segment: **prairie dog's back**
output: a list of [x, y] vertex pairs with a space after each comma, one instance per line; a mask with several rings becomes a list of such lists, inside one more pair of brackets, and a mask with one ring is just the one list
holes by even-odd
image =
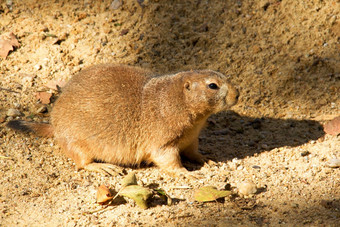
[[105, 141], [117, 137], [123, 138], [126, 131], [134, 132], [135, 123], [138, 119], [140, 112], [138, 108], [141, 101], [143, 85], [148, 81], [151, 76], [151, 72], [138, 68], [119, 65], [98, 65], [100, 66], [91, 67], [74, 76], [64, 89], [51, 114], [51, 122], [55, 130], [55, 137], [67, 137], [72, 138], [75, 131], [77, 133], [77, 138], [90, 139], [91, 135], [95, 135], [97, 139]]

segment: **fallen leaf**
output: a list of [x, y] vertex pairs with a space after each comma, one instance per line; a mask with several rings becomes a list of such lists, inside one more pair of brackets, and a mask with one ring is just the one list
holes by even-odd
[[14, 47], [19, 47], [20, 45], [14, 34], [11, 31], [10, 33], [6, 33], [1, 36], [0, 37], [0, 56], [5, 59], [8, 56], [9, 52], [14, 50]]
[[152, 196], [152, 192], [148, 189], [138, 185], [130, 185], [125, 187], [120, 190], [119, 194], [125, 196], [134, 200], [138, 206], [144, 209], [147, 209], [148, 207], [147, 200]]
[[160, 189], [154, 189], [154, 190], [160, 197], [166, 201], [167, 201], [167, 205], [170, 206], [172, 205], [172, 199], [163, 189], [159, 188]]
[[336, 117], [332, 120], [328, 122], [324, 125], [324, 129], [325, 133], [332, 135], [336, 135], [340, 134], [340, 116], [339, 116], [337, 117]]
[[37, 99], [41, 101], [42, 104], [48, 104], [50, 103], [50, 99], [52, 96], [52, 94], [47, 92], [37, 92], [36, 95]]
[[44, 86], [53, 90], [58, 90], [66, 85], [66, 81], [56, 80], [52, 80], [50, 81], [46, 84]]
[[129, 31], [129, 29], [123, 29], [120, 34], [120, 36], [122, 36], [126, 35]]
[[222, 198], [228, 196], [232, 194], [231, 191], [220, 191], [215, 188], [217, 187], [209, 186], [205, 186], [196, 190], [194, 194], [194, 199], [199, 202], [203, 202], [214, 201], [220, 198]]
[[124, 187], [130, 185], [137, 185], [137, 180], [134, 172], [130, 172], [121, 182], [123, 188]]
[[113, 197], [109, 189], [109, 188], [104, 185], [100, 185], [97, 190], [97, 200], [96, 198], [97, 203], [101, 204], [101, 205], [105, 204], [113, 199]]

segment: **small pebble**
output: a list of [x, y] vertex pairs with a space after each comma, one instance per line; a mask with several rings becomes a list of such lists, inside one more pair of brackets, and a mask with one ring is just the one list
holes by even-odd
[[18, 103], [13, 103], [14, 107], [17, 109], [21, 108], [21, 105]]
[[239, 193], [243, 195], [248, 195], [255, 194], [257, 192], [257, 188], [255, 184], [251, 181], [246, 181], [239, 183], [237, 186]]
[[15, 109], [11, 109], [13, 108], [9, 109], [8, 110], [6, 115], [10, 117], [15, 117], [23, 115], [22, 114], [19, 110]]
[[33, 67], [37, 70], [39, 70], [43, 67], [39, 64], [38, 64]]
[[257, 165], [253, 165], [252, 168], [257, 169], [261, 169], [261, 167]]
[[336, 23], [337, 17], [338, 16], [334, 15], [330, 18], [330, 24], [333, 25]]
[[109, 8], [113, 10], [118, 10], [116, 9], [120, 8], [121, 4], [122, 4], [120, 0], [114, 0], [111, 4]]
[[232, 161], [234, 163], [238, 163], [236, 164], [240, 163], [240, 160], [237, 158], [233, 158]]
[[6, 3], [7, 6], [10, 11], [14, 10], [13, 9], [13, 1], [11, 0], [7, 0]]
[[303, 151], [303, 153], [302, 151], [300, 155], [303, 157], [309, 155], [311, 153], [308, 151]]
[[291, 206], [293, 207], [291, 208], [299, 208], [299, 204], [295, 203], [294, 202]]
[[333, 168], [337, 168], [340, 167], [340, 159], [334, 158], [335, 159], [331, 159], [327, 164], [326, 162], [326, 166]]

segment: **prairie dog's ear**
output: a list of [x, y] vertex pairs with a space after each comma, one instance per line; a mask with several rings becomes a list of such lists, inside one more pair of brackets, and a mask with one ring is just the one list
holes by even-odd
[[191, 90], [191, 85], [190, 81], [186, 81], [184, 84], [184, 88], [189, 91]]

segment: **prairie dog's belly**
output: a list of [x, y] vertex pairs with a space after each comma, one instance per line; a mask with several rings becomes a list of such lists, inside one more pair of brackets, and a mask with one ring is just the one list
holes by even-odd
[[115, 164], [128, 165], [134, 165], [139, 164], [143, 161], [139, 156], [136, 149], [128, 144], [114, 143], [103, 143], [103, 141], [98, 141], [98, 143], [91, 145], [94, 158], [98, 160], [106, 162]]

